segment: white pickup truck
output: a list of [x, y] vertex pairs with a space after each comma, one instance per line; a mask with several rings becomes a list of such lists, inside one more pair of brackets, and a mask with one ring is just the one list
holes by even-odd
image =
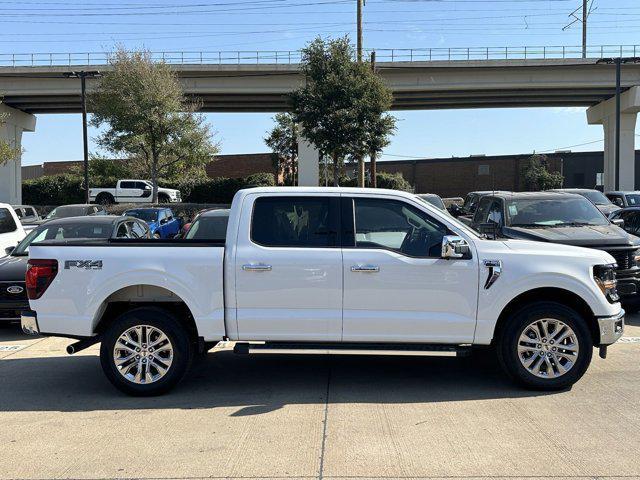
[[[90, 202], [106, 205], [118, 203], [150, 203], [152, 198], [152, 185], [150, 181], [135, 179], [124, 179], [118, 181], [115, 188], [89, 188], [89, 194]], [[181, 195], [179, 190], [158, 187], [158, 202], [162, 203], [181, 202]]]
[[466, 354], [475, 346], [493, 344], [506, 373], [526, 388], [559, 389], [572, 385], [585, 373], [597, 345], [601, 354], [624, 333], [624, 312], [618, 302], [612, 256], [593, 249], [516, 240], [498, 241], [483, 238], [447, 214], [407, 193], [385, 189], [310, 188], [264, 188], [241, 190], [233, 199], [225, 242], [112, 240], [107, 243], [44, 243], [32, 244], [26, 281], [32, 311], [22, 314], [22, 329], [28, 333], [70, 337], [79, 340], [68, 348], [69, 354], [101, 341], [101, 361], [105, 374], [115, 386], [132, 395], [156, 395], [174, 386], [187, 372], [194, 355], [220, 340], [234, 340], [236, 353], [443, 355]]

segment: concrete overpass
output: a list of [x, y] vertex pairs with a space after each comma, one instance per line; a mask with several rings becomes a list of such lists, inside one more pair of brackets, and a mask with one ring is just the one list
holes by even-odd
[[[408, 110], [471, 108], [578, 106], [591, 107], [588, 116], [589, 123], [603, 123], [605, 139], [605, 188], [613, 188], [613, 149], [615, 121], [612, 128], [612, 98], [615, 93], [615, 66], [599, 63], [597, 59], [536, 58], [472, 60], [412, 61], [378, 62], [378, 70], [394, 93], [393, 110]], [[239, 63], [235, 64], [179, 64], [175, 66], [187, 94], [201, 99], [204, 112], [272, 112], [286, 110], [287, 94], [305, 81], [296, 63]], [[4, 95], [5, 111], [16, 112], [9, 118], [16, 118], [13, 141], [19, 141], [15, 132], [33, 129], [31, 123], [23, 127], [25, 115], [53, 113], [75, 113], [80, 111], [80, 85], [78, 80], [66, 78], [63, 73], [75, 70], [94, 70], [107, 71], [110, 67], [90, 62], [90, 65], [48, 65], [0, 67], [0, 92]], [[640, 100], [636, 86], [640, 86], [640, 64], [626, 64], [622, 70], [622, 86], [625, 91], [622, 127], [620, 189], [633, 189], [633, 158], [635, 147], [633, 130]], [[317, 153], [307, 145], [301, 144], [301, 182], [317, 183]], [[0, 178], [5, 176], [0, 169]]]

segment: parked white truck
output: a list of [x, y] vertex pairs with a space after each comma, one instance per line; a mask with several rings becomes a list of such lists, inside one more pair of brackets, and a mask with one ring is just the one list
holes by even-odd
[[[89, 188], [89, 194], [90, 202], [104, 205], [108, 205], [118, 203], [150, 203], [152, 198], [152, 185], [150, 181], [135, 179], [124, 179], [118, 181], [115, 188]], [[158, 187], [158, 202], [162, 203], [181, 202], [181, 195], [179, 190]]]
[[233, 200], [225, 242], [112, 240], [103, 243], [46, 243], [32, 244], [26, 282], [32, 310], [21, 317], [25, 333], [70, 337], [79, 340], [67, 349], [71, 353], [101, 341], [101, 361], [105, 374], [116, 387], [132, 395], [156, 395], [174, 386], [187, 372], [194, 355], [220, 340], [234, 340], [236, 353], [268, 353], [450, 355], [467, 353], [474, 345], [494, 345], [505, 372], [526, 388], [559, 389], [572, 385], [586, 372], [595, 345], [602, 353], [623, 334], [624, 313], [618, 302], [612, 256], [592, 249], [517, 240], [498, 241], [483, 238], [447, 214], [406, 193], [388, 190], [324, 188], [260, 188], [240, 191]]

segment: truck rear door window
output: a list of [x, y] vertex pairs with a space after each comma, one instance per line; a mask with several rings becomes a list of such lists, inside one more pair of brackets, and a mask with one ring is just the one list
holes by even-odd
[[251, 229], [251, 238], [254, 243], [270, 247], [306, 247], [317, 248], [337, 246], [337, 219], [336, 214], [338, 202], [338, 198], [333, 199], [326, 197], [263, 197], [256, 200], [253, 210]]

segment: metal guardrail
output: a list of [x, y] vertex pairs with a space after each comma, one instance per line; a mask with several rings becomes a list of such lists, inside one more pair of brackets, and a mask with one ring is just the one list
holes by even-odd
[[[470, 47], [398, 49], [364, 49], [367, 54], [375, 50], [377, 62], [471, 61], [492, 60], [541, 59], [577, 59], [582, 57], [582, 46], [513, 46], [511, 47]], [[151, 52], [151, 59], [177, 65], [215, 65], [296, 64], [300, 62], [301, 54], [300, 50], [281, 51], [206, 51], [173, 51]], [[0, 66], [9, 67], [64, 66], [104, 65], [108, 63], [110, 54], [106, 52], [97, 52], [55, 53], [0, 53]], [[636, 57], [640, 55], [640, 45], [600, 45], [587, 47], [587, 58]]]

